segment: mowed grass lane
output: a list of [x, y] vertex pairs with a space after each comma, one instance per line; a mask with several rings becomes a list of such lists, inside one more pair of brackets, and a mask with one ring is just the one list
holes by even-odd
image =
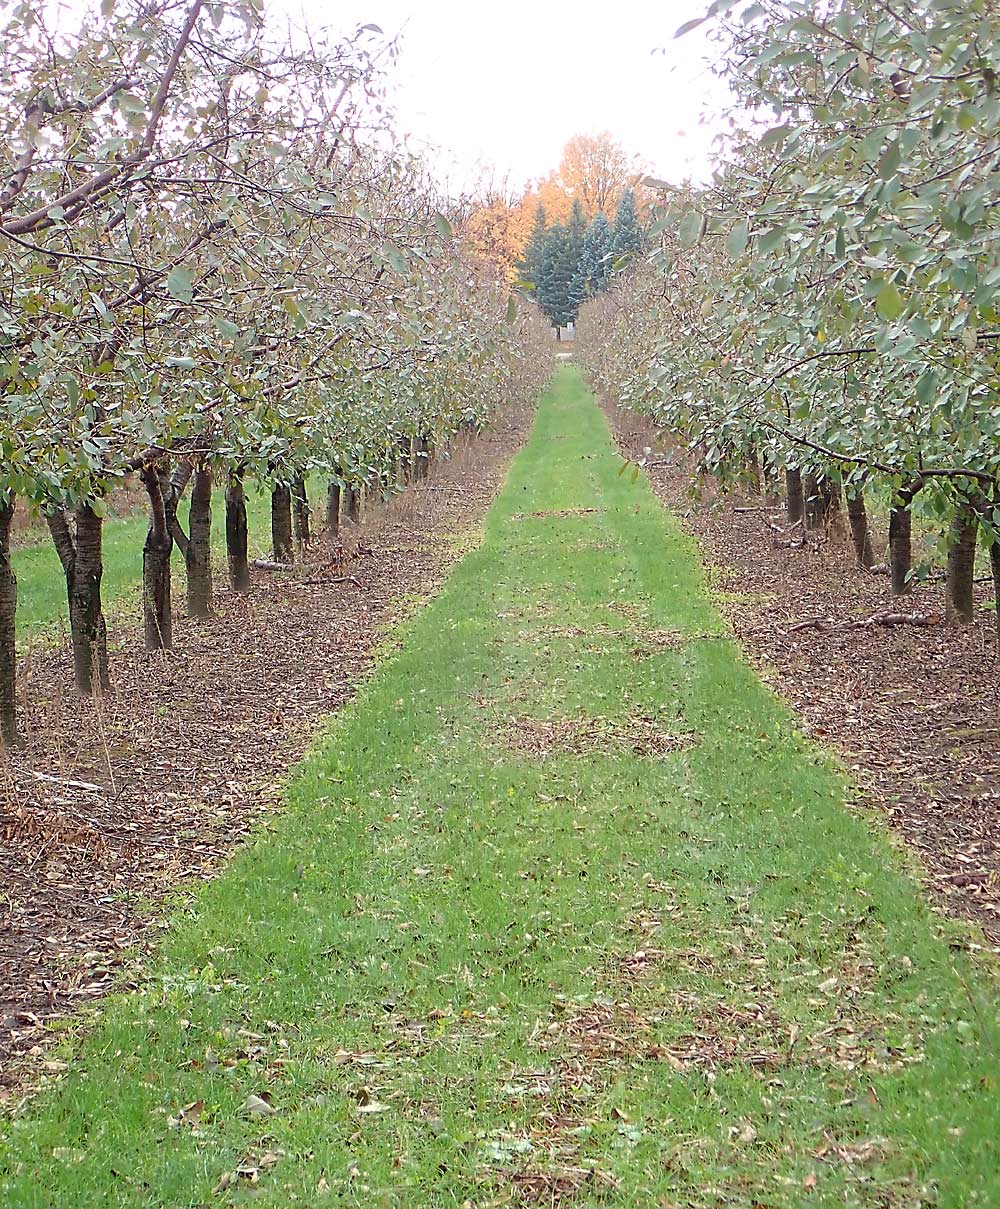
[[59, 1081], [5, 1123], [0, 1148], [0, 1202], [7, 1206], [259, 1204], [419, 1206], [531, 1204], [708, 1207], [1000, 1205], [997, 997], [993, 972], [966, 952], [959, 929], [933, 917], [880, 826], [845, 807], [846, 782], [746, 666], [706, 594], [695, 549], [640, 479], [621, 476], [605, 423], [573, 368], [560, 371], [486, 524], [484, 544], [461, 563], [439, 597], [400, 632], [401, 646], [332, 726], [288, 787], [288, 810], [214, 882], [177, 907], [176, 921], [138, 991], [108, 1003], [60, 1057], [69, 1064]]

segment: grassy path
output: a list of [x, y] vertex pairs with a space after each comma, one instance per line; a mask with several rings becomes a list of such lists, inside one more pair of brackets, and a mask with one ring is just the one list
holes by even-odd
[[287, 815], [182, 910], [140, 992], [111, 1004], [71, 1055], [60, 1085], [42, 1096], [0, 1137], [0, 1204], [14, 1206], [253, 1204], [257, 1205], [474, 1206], [515, 1203], [695, 1207], [999, 1205], [996, 985], [928, 912], [882, 834], [843, 806], [845, 785], [743, 663], [703, 590], [696, 553], [641, 480], [620, 476], [605, 424], [573, 369], [562, 369], [487, 524], [485, 544], [461, 564], [438, 599], [406, 628], [402, 649], [340, 717], [291, 785]]

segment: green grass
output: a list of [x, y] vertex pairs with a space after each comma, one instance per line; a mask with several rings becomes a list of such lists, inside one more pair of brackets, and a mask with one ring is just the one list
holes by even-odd
[[[481, 1206], [514, 1203], [791, 1209], [804, 1205], [894, 1207], [1000, 1205], [997, 1003], [993, 971], [968, 953], [959, 929], [934, 918], [880, 826], [844, 806], [848, 789], [831, 760], [799, 735], [787, 710], [748, 670], [707, 595], [692, 543], [659, 507], [643, 478], [620, 477], [605, 423], [572, 368], [561, 369], [486, 525], [483, 545], [464, 559], [436, 601], [404, 626], [402, 650], [387, 660], [291, 780], [287, 811], [214, 882], [183, 904], [139, 991], [110, 1002], [63, 1052], [67, 1072], [2, 1128], [0, 1202], [6, 1206], [231, 1205]], [[571, 719], [608, 737], [601, 751], [552, 750], [545, 724]], [[628, 734], [674, 736], [677, 749], [655, 758], [629, 751]], [[521, 749], [541, 739], [548, 756]]]
[[[39, 531], [37, 540], [18, 544], [12, 552], [12, 565], [18, 580], [18, 638], [45, 642], [57, 636], [59, 629], [68, 626], [65, 580], [54, 546], [45, 531]], [[137, 612], [141, 598], [142, 549], [148, 526], [146, 515], [133, 514], [109, 519], [104, 525], [103, 542], [104, 568], [101, 591], [107, 614], [112, 618]], [[247, 488], [248, 524], [252, 558], [263, 555], [270, 549], [270, 498], [267, 493]], [[214, 559], [220, 569], [225, 565], [225, 511], [222, 493], [217, 491], [213, 500], [212, 541]], [[175, 588], [183, 594], [183, 575], [179, 556], [175, 555]], [[186, 525], [186, 505], [181, 505], [181, 520]], [[319, 500], [312, 501], [315, 516]]]

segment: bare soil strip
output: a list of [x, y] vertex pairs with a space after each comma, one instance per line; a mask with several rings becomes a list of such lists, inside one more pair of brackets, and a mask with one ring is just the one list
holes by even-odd
[[[1000, 798], [1000, 662], [995, 648], [993, 611], [981, 609], [973, 626], [959, 628], [942, 624], [867, 624], [894, 609], [885, 578], [866, 574], [856, 567], [848, 538], [834, 533], [798, 549], [781, 545], [769, 521], [782, 524], [781, 512], [733, 510], [762, 501], [715, 493], [708, 487], [697, 501], [690, 494], [691, 478], [683, 464], [656, 465], [646, 469], [658, 497], [682, 519], [712, 572], [720, 606], [759, 673], [798, 710], [807, 732], [838, 747], [869, 801], [884, 809], [893, 827], [920, 858], [933, 899], [951, 914], [978, 922], [992, 946], [1000, 952], [1000, 836], [995, 825]], [[655, 443], [655, 434], [642, 418], [608, 405], [603, 408], [623, 453], [634, 460]], [[941, 619], [942, 585], [917, 585], [904, 605], [908, 615]], [[992, 595], [985, 585], [976, 588], [981, 605]]]
[[503, 480], [509, 460], [526, 436], [530, 415], [512, 415], [434, 469], [428, 482], [409, 488], [356, 533], [349, 565], [329, 571], [330, 549], [321, 538], [293, 574], [256, 573], [252, 592], [244, 598], [220, 589], [214, 618], [204, 622], [175, 619], [175, 654], [145, 655], [138, 630], [115, 634], [114, 692], [96, 704], [74, 694], [66, 651], [42, 652], [25, 661], [20, 672], [28, 744], [5, 760], [0, 807], [0, 873], [4, 894], [0, 933], [0, 1100], [23, 1077], [49, 1061], [40, 1042], [52, 1035], [51, 1022], [121, 982], [123, 963], [135, 968], [137, 940], [152, 941], [160, 899], [186, 881], [213, 877], [232, 850], [279, 800], [282, 775], [300, 758], [325, 717], [351, 697], [390, 625], [438, 587], [464, 549], [461, 537], [481, 519]]

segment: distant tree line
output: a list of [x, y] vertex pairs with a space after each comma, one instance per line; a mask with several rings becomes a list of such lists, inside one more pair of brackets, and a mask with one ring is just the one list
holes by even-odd
[[634, 190], [626, 189], [621, 194], [612, 223], [602, 211], [588, 225], [584, 208], [579, 199], [574, 200], [567, 222], [549, 225], [544, 205], [538, 204], [531, 233], [519, 266], [521, 279], [554, 327], [562, 328], [574, 321], [582, 303], [604, 291], [614, 273], [643, 248], [643, 231], [639, 220]]

